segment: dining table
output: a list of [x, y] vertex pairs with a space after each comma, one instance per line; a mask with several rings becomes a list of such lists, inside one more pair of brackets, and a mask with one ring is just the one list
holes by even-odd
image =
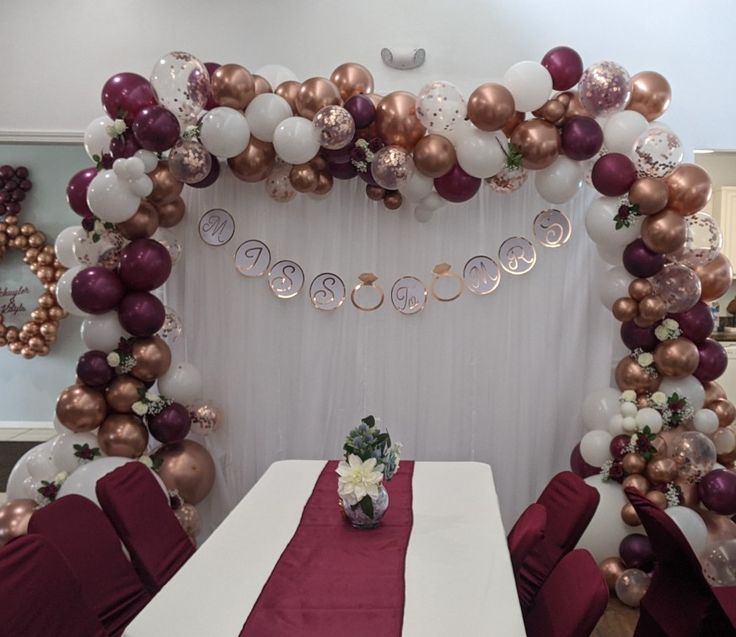
[[[526, 635], [490, 465], [478, 462], [415, 461], [410, 480], [410, 496], [404, 505], [391, 499], [388, 509], [406, 507], [409, 522], [408, 541], [401, 556], [403, 571], [397, 573], [404, 597], [395, 634], [407, 637], [513, 637]], [[158, 637], [165, 634], [180, 637], [225, 637], [300, 634], [301, 630], [246, 630], [255, 606], [263, 605], [264, 588], [269, 584], [276, 565], [297, 535], [308, 540], [311, 526], [300, 527], [317, 480], [335, 472], [333, 466], [318, 460], [284, 460], [274, 462], [219, 526], [124, 631], [127, 637]], [[341, 532], [353, 542], [350, 549], [362, 554], [361, 544], [378, 538], [379, 529], [352, 529], [339, 508], [336, 490], [333, 505], [319, 514], [334, 525], [347, 525]], [[346, 558], [328, 566], [335, 585], [348, 595], [354, 583], [371, 577], [371, 568], [352, 563], [349, 551]], [[339, 634], [353, 635], [349, 611], [339, 616]], [[288, 576], [291, 581], [316, 575], [307, 568], [292, 570]], [[380, 629], [381, 609], [377, 607], [374, 635], [394, 636]], [[379, 564], [383, 558], [381, 550], [372, 548], [368, 563]], [[314, 579], [304, 583], [314, 590]]]

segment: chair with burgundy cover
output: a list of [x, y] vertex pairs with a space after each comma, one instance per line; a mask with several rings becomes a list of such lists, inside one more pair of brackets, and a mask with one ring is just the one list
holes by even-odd
[[81, 637], [106, 637], [107, 633], [81, 594], [80, 587], [67, 562], [48, 540], [38, 535], [28, 535], [13, 540], [0, 549], [0, 634], [11, 636], [36, 637]]
[[545, 507], [537, 503], [533, 503], [528, 506], [515, 523], [508, 535], [507, 540], [512, 567], [516, 577], [527, 555], [544, 537], [547, 516]]
[[545, 507], [547, 515], [544, 537], [527, 555], [519, 571], [517, 582], [517, 589], [523, 612], [530, 608], [537, 593], [558, 562], [575, 547], [593, 516], [598, 505], [600, 497], [596, 489], [586, 484], [580, 477], [569, 471], [563, 471], [552, 478], [536, 502]]
[[147, 588], [153, 593], [158, 591], [194, 553], [196, 547], [179, 523], [170, 507], [168, 498], [149, 469], [140, 463], [129, 463], [106, 475], [97, 482], [96, 490], [99, 501], [128, 550], [134, 565]]
[[656, 565], [649, 588], [641, 601], [639, 622], [635, 633], [636, 637], [665, 637], [721, 636], [736, 635], [736, 631], [721, 607], [703, 574], [701, 565], [685, 537], [672, 519], [635, 489], [627, 487], [626, 493], [648, 535], [656, 560]]
[[79, 583], [83, 597], [110, 635], [120, 635], [125, 627], [151, 599], [143, 584], [123, 552], [120, 539], [104, 513], [89, 499], [73, 494], [63, 497], [35, 512], [31, 518], [28, 529], [29, 533], [42, 536], [52, 544], [66, 560]]
[[605, 581], [595, 561], [589, 552], [583, 549], [576, 549], [566, 554], [556, 565], [536, 595], [533, 603], [524, 617], [528, 637], [589, 637], [606, 608], [609, 600], [609, 592]]

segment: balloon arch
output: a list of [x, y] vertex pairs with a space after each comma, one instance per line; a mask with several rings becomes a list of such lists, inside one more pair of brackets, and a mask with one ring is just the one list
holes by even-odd
[[[61, 393], [56, 408], [59, 437], [30, 451], [15, 467], [9, 486], [11, 501], [0, 513], [0, 543], [22, 528], [33, 508], [71, 491], [94, 497], [95, 479], [119, 465], [139, 458], [148, 463], [171, 492], [178, 517], [192, 536], [197, 532], [196, 508], [213, 486], [214, 464], [206, 448], [187, 437], [191, 430], [204, 435], [216, 429], [222, 416], [215, 405], [201, 400], [201, 377], [188, 361], [172, 365], [168, 343], [182, 331], [176, 315], [151, 292], [165, 283], [181, 249], [166, 229], [178, 224], [185, 214], [182, 187], [207, 188], [219, 178], [222, 158], [238, 180], [264, 183], [268, 196], [285, 203], [300, 193], [327, 195], [336, 179], [363, 179], [367, 196], [392, 210], [409, 203], [418, 222], [427, 222], [443, 205], [471, 200], [485, 180], [495, 192], [507, 194], [519, 188], [532, 170], [537, 191], [553, 205], [569, 201], [588, 179], [601, 196], [590, 204], [585, 227], [610, 268], [600, 283], [601, 299], [621, 324], [621, 338], [631, 351], [616, 367], [616, 388], [605, 388], [585, 398], [581, 416], [588, 431], [572, 452], [571, 467], [601, 492], [600, 507], [582, 543], [595, 554], [610, 586], [625, 602], [636, 606], [646, 587], [654, 555], [620, 486], [634, 486], [674, 518], [703, 561], [713, 583], [731, 583], [723, 564], [736, 528], [729, 518], [736, 513], [735, 408], [716, 381], [727, 365], [724, 349], [710, 337], [714, 322], [707, 303], [725, 294], [731, 283], [731, 264], [720, 252], [722, 238], [716, 222], [702, 210], [711, 196], [711, 180], [701, 167], [684, 163], [680, 138], [659, 121], [672, 97], [667, 79], [650, 70], [633, 75], [609, 60], [586, 67], [575, 50], [558, 46], [539, 62], [523, 61], [508, 68], [501, 83], [481, 84], [465, 99], [454, 85], [440, 80], [424, 86], [417, 96], [404, 91], [377, 96], [370, 71], [357, 63], [342, 64], [329, 76], [298, 81], [288, 68], [270, 64], [253, 74], [238, 64], [203, 63], [188, 53], [171, 52], [157, 62], [149, 79], [127, 72], [111, 76], [101, 91], [105, 113], [85, 129], [85, 149], [96, 165], [71, 177], [67, 200], [82, 222], [60, 233], [56, 246], [59, 265], [68, 268], [53, 289], [63, 310], [85, 317], [81, 336], [89, 351], [79, 359], [76, 382]], [[148, 455], [149, 433], [161, 444]], [[28, 347], [22, 333], [13, 348]]]

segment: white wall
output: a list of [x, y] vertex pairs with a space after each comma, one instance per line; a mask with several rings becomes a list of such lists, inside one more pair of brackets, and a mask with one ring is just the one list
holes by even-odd
[[[729, 65], [734, 61], [736, 4], [730, 0], [648, 0], [621, 0], [615, 3], [593, 3], [588, 0], [570, 0], [561, 3], [533, 0], [371, 0], [267, 1], [129, 0], [122, 2], [88, 0], [4, 2], [0, 18], [0, 132], [33, 130], [78, 131], [99, 114], [99, 88], [115, 72], [131, 70], [147, 76], [158, 56], [174, 49], [190, 51], [205, 61], [238, 62], [253, 70], [266, 63], [282, 63], [292, 68], [301, 78], [328, 74], [342, 61], [359, 61], [374, 71], [379, 94], [402, 88], [416, 92], [428, 79], [448, 79], [467, 91], [482, 82], [500, 78], [509, 65], [524, 58], [538, 60], [550, 48], [563, 43], [577, 49], [588, 63], [610, 58], [633, 72], [655, 69], [669, 78], [674, 90], [674, 103], [665, 120], [680, 134], [687, 148], [736, 148], [736, 127], [732, 126], [731, 111], [736, 98], [736, 87]], [[383, 45], [413, 45], [427, 48], [427, 64], [418, 72], [389, 71], [380, 61], [379, 52]]]

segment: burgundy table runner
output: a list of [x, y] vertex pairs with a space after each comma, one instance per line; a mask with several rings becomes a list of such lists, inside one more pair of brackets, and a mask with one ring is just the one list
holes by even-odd
[[404, 579], [405, 557], [413, 521], [412, 508], [412, 489], [413, 461], [402, 461], [400, 469], [393, 479], [385, 484], [390, 500], [389, 508], [378, 529], [353, 529], [338, 508], [336, 461], [329, 461], [322, 471], [306, 504], [297, 530], [276, 564], [241, 632], [241, 637], [282, 637], [289, 635], [304, 637], [375, 637], [378, 633], [383, 637], [400, 636], [402, 631], [405, 587]]

